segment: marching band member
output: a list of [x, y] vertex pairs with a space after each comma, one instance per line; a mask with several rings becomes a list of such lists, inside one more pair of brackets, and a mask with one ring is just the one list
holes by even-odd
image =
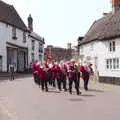
[[38, 62], [32, 64], [32, 75], [33, 73], [35, 83], [39, 85], [39, 86], [41, 85], [42, 92], [43, 90], [48, 91], [48, 87], [47, 83], [48, 81], [50, 85], [53, 85], [53, 87], [56, 87], [56, 83], [59, 90], [60, 92], [61, 90], [61, 84], [63, 88], [65, 92], [66, 91], [67, 91], [66, 85], [67, 81], [67, 77], [68, 78], [69, 88], [69, 93], [72, 94], [72, 86], [74, 81], [76, 93], [78, 95], [82, 93], [79, 90], [80, 75], [83, 78], [84, 82], [84, 89], [87, 90], [88, 90], [88, 83], [90, 75], [93, 75], [92, 64], [84, 65], [85, 66], [80, 66], [80, 63], [75, 61], [76, 60], [72, 60], [70, 61], [66, 61], [68, 62], [61, 61], [59, 65], [57, 62], [51, 61], [48, 62], [48, 61], [41, 63], [41, 64]]
[[72, 93], [72, 86], [73, 82], [74, 82], [77, 95], [81, 94], [81, 92], [79, 90], [77, 78], [77, 74], [76, 69], [74, 65], [74, 61], [73, 63], [72, 61], [69, 67], [69, 91], [71, 95]]
[[56, 75], [57, 83], [57, 85], [60, 92], [61, 90], [61, 70], [59, 64], [56, 64], [55, 67], [56, 73], [57, 77]]
[[61, 82], [63, 83], [63, 87], [64, 91], [67, 91], [66, 87], [67, 75], [67, 65], [66, 67], [65, 63], [62, 63], [60, 67], [61, 71]]
[[91, 75], [95, 74], [94, 73], [92, 67], [91, 68], [92, 64], [90, 63], [88, 63], [88, 64], [80, 67], [80, 71], [82, 72], [82, 77], [84, 81], [84, 88], [87, 92], [88, 88], [88, 84], [90, 76]]
[[80, 89], [80, 72], [81, 74], [80, 69], [80, 62], [78, 61], [75, 63], [77, 71], [77, 75], [78, 79], [77, 77], [78, 82], [78, 86]]
[[34, 79], [34, 81], [37, 85], [38, 83], [38, 63], [36, 62], [32, 64], [32, 72]]
[[50, 62], [52, 63], [48, 63], [49, 70], [48, 71], [48, 81], [51, 86], [52, 84], [52, 68], [54, 63]]
[[56, 67], [55, 69], [56, 64], [55, 66], [56, 63], [53, 63], [53, 65], [51, 69], [52, 71], [52, 83], [53, 87], [56, 87], [55, 82], [55, 80], [57, 76]]
[[45, 62], [41, 65], [40, 70], [40, 75], [42, 88], [43, 92], [44, 90], [44, 86], [47, 93], [48, 89], [47, 83], [48, 79], [48, 69], [49, 69], [47, 64]]
[[53, 82], [53, 86], [56, 87], [55, 82], [57, 80], [58, 89], [61, 91], [61, 80], [60, 76], [61, 74], [61, 70], [57, 62], [53, 65], [52, 70], [52, 74]]
[[84, 81], [84, 88], [87, 92], [88, 89], [88, 85], [89, 77], [89, 72], [87, 71], [85, 66], [80, 66], [80, 70], [82, 74], [82, 77]]

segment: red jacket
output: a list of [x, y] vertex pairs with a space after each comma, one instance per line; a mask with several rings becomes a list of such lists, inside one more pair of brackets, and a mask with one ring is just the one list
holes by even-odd
[[62, 65], [60, 69], [61, 69], [61, 73], [64, 75], [67, 75], [67, 66], [66, 65]]
[[69, 79], [76, 80], [77, 80], [77, 72], [75, 70], [74, 66], [69, 66], [69, 76], [68, 74]]
[[89, 73], [85, 68], [84, 66], [80, 66], [80, 70], [82, 73], [82, 78], [89, 77]]
[[34, 62], [34, 64], [32, 64], [32, 74], [34, 75], [38, 75], [38, 64], [37, 66]]
[[57, 75], [57, 79], [60, 79], [61, 74], [61, 70], [58, 64], [56, 67]]
[[52, 75], [53, 79], [58, 78], [56, 79], [60, 79], [61, 71], [60, 67], [58, 66], [60, 65], [54, 65], [52, 68]]
[[47, 64], [45, 64], [39, 68], [41, 69], [40, 72], [41, 76], [40, 74], [41, 78], [42, 79], [46, 79], [47, 81], [48, 77], [48, 72], [49, 68]]

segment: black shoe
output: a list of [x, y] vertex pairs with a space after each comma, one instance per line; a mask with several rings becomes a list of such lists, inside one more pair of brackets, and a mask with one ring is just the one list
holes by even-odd
[[48, 92], [48, 89], [46, 89], [46, 92]]
[[88, 88], [85, 88], [85, 91], [88, 91]]
[[64, 89], [64, 92], [67, 92], [67, 89]]
[[82, 92], [77, 92], [77, 95], [80, 95], [81, 93]]
[[61, 89], [58, 90], [61, 91]]

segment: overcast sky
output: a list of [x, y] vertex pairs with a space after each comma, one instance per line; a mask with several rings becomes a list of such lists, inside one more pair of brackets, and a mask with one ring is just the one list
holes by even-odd
[[84, 36], [85, 34], [88, 30], [93, 22], [101, 17], [102, 17], [103, 12], [108, 12], [112, 10], [111, 5], [111, 0], [2, 0], [10, 4], [13, 4], [16, 9], [27, 26], [27, 18], [30, 12], [32, 16], [34, 21], [33, 20], [34, 28], [34, 32], [38, 33], [39, 35], [44, 37], [45, 39], [46, 45], [52, 44], [51, 45], [63, 47], [67, 47], [67, 43], [70, 42], [74, 44], [75, 44], [78, 37], [79, 36]]

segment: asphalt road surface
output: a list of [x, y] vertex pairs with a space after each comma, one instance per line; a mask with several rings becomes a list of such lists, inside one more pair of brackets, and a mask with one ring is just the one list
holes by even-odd
[[101, 84], [94, 82], [90, 82], [89, 85], [89, 91], [85, 92], [83, 88], [83, 84], [81, 81], [81, 87], [80, 89], [82, 93], [82, 95], [77, 96], [75, 92], [75, 90], [73, 90], [73, 94], [71, 95], [67, 92], [62, 91], [60, 92], [56, 89], [49, 87], [49, 92], [43, 92], [42, 93], [41, 88], [34, 84], [32, 76], [27, 78], [17, 79], [15, 81], [11, 81], [5, 80], [7, 81], [0, 82], [0, 120], [120, 120], [120, 86], [109, 85]]

